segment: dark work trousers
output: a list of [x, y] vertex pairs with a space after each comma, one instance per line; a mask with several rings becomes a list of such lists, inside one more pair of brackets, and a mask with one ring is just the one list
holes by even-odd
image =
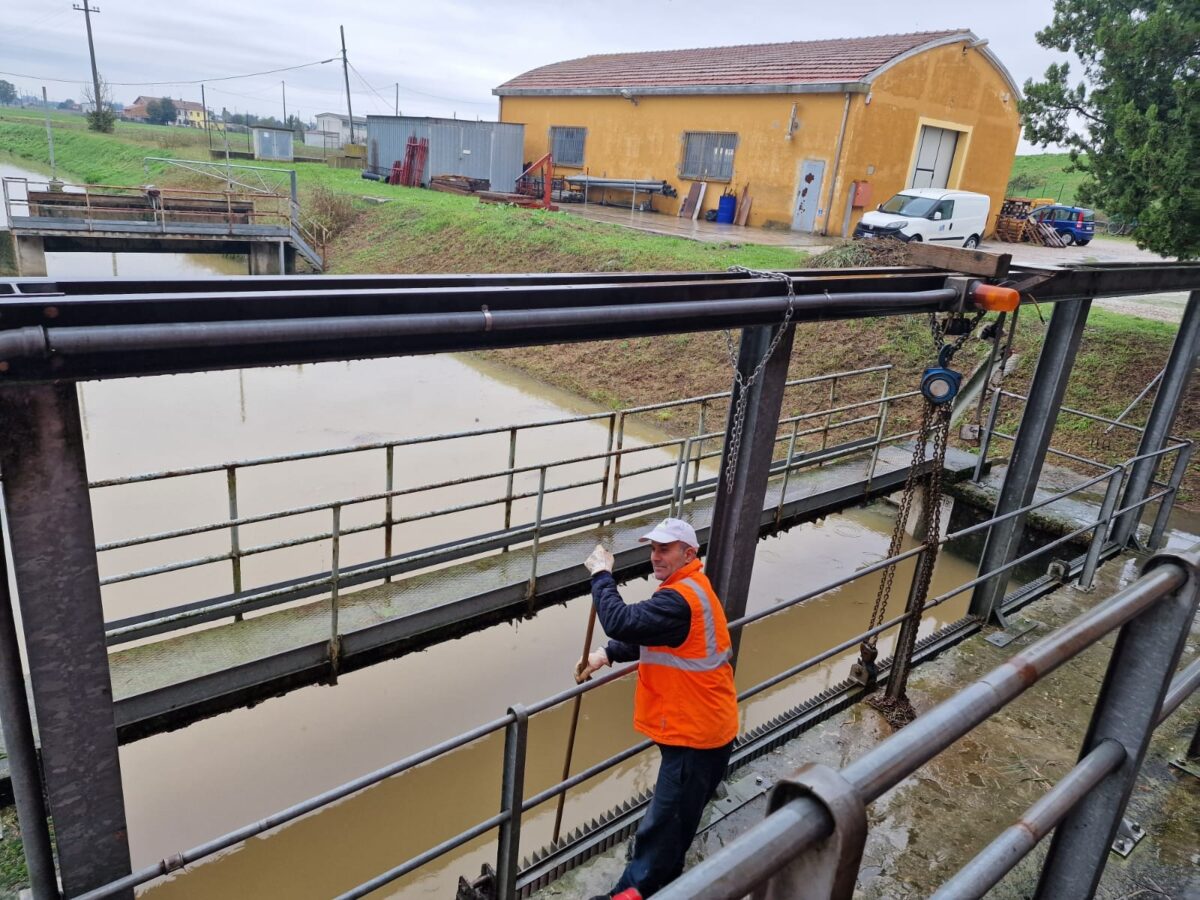
[[648, 811], [640, 823], [634, 842], [633, 856], [611, 894], [615, 894], [635, 886], [644, 897], [649, 897], [682, 874], [686, 854], [697, 830], [704, 807], [714, 794], [724, 775], [732, 751], [732, 742], [722, 748], [704, 749], [658, 745], [662, 757], [657, 780]]

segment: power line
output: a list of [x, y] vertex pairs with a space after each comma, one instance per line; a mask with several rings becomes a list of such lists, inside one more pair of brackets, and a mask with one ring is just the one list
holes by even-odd
[[352, 63], [348, 63], [350, 68], [362, 83], [365, 86], [384, 104], [385, 110], [389, 108], [389, 105], [385, 99], [379, 93], [362, 75], [354, 66]]
[[6, 42], [12, 42], [15, 37], [37, 30], [41, 30], [50, 24], [73, 10], [62, 9], [39, 20], [11, 31], [4, 34], [3, 37]]
[[[490, 101], [480, 101], [463, 98], [448, 97], [422, 92], [402, 84], [399, 84], [400, 88], [406, 92], [449, 102], [456, 102], [480, 105], [490, 105]], [[370, 85], [358, 70], [357, 70], [351, 62], [350, 67], [365, 85], [377, 95], [386, 105], [390, 105], [374, 87]]]
[[[241, 79], [307, 68], [335, 61], [337, 57], [330, 58], [292, 66], [278, 68], [257, 72], [189, 80], [138, 82], [105, 82], [110, 86], [161, 86], [196, 85], [207, 83]], [[60, 83], [77, 84], [81, 79], [69, 79], [48, 77], [27, 73], [8, 72], [0, 71], [0, 75], [4, 75]]]

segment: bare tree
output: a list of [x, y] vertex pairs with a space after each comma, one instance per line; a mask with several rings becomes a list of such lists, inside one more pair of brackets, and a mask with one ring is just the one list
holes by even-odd
[[86, 100], [93, 106], [86, 116], [89, 129], [94, 131], [108, 133], [113, 132], [115, 125], [116, 115], [111, 106], [112, 98], [112, 93], [106, 81], [98, 76], [97, 82], [99, 86], [100, 96], [96, 98], [94, 86], [87, 84], [83, 85], [83, 94]]

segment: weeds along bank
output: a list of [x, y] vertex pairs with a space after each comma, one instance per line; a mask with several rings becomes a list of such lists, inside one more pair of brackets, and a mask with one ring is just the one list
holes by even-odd
[[[839, 247], [814, 260], [787, 248], [704, 244], [596, 223], [570, 215], [483, 204], [472, 198], [363, 181], [357, 172], [301, 162], [296, 167], [304, 209], [336, 233], [329, 249], [331, 273], [496, 272], [712, 270], [734, 265], [774, 270], [816, 264], [834, 268], [895, 260], [864, 259], [861, 244]], [[731, 376], [724, 333], [703, 333], [630, 340], [495, 351], [484, 356], [610, 408], [728, 390]], [[1116, 416], [1162, 366], [1177, 327], [1093, 309], [1065, 403], [1102, 415]], [[912, 389], [934, 357], [926, 319], [909, 317], [884, 320], [799, 325], [789, 372], [795, 378], [892, 362], [891, 393]], [[55, 125], [55, 145], [60, 171], [80, 180], [133, 185], [145, 181], [142, 160], [148, 154], [202, 159], [207, 151], [203, 131], [120, 124], [112, 136]], [[1135, 441], [1122, 429], [1106, 434], [1094, 424], [1063, 415], [1055, 439], [1055, 447], [1108, 462], [1129, 456]], [[44, 124], [24, 111], [0, 110], [0, 148], [42, 170], [48, 163]], [[1029, 383], [1050, 309], [1023, 308], [1016, 341], [1017, 365], [1004, 386], [1021, 393]], [[810, 412], [828, 405], [828, 387], [788, 392], [788, 416]], [[696, 433], [695, 409], [660, 411], [653, 423], [678, 435]], [[1200, 435], [1200, 390], [1194, 386], [1181, 411], [1176, 434]], [[839, 384], [839, 404], [879, 395], [878, 379]], [[1190, 469], [1179, 502], [1193, 509], [1200, 504], [1200, 461]], [[972, 339], [956, 359], [966, 372], [985, 359], [990, 345]], [[915, 426], [918, 405], [896, 405], [889, 431]], [[183, 183], [184, 173], [157, 167], [150, 175], [163, 184]], [[724, 423], [724, 407], [710, 408], [705, 430], [720, 430]], [[1014, 428], [1018, 410], [1013, 404], [1002, 421], [1006, 431]], [[1128, 419], [1141, 425], [1149, 407], [1145, 402]], [[169, 140], [181, 146], [157, 146]]]

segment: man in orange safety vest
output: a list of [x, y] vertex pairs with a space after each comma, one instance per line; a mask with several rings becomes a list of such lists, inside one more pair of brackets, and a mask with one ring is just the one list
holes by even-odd
[[738, 729], [738, 710], [731, 658], [731, 643], [723, 608], [698, 559], [699, 545], [693, 527], [681, 519], [667, 518], [639, 540], [650, 543], [653, 574], [662, 585], [647, 601], [628, 605], [620, 597], [612, 574], [613, 556], [599, 544], [585, 563], [592, 576], [591, 587], [596, 613], [610, 641], [576, 666], [576, 681], [586, 681], [594, 671], [614, 662], [639, 661], [633, 725], [657, 745], [662, 759], [653, 797], [636, 835], [632, 857], [619, 881], [605, 898], [634, 887], [646, 898], [679, 876], [705, 806], [723, 778]]

